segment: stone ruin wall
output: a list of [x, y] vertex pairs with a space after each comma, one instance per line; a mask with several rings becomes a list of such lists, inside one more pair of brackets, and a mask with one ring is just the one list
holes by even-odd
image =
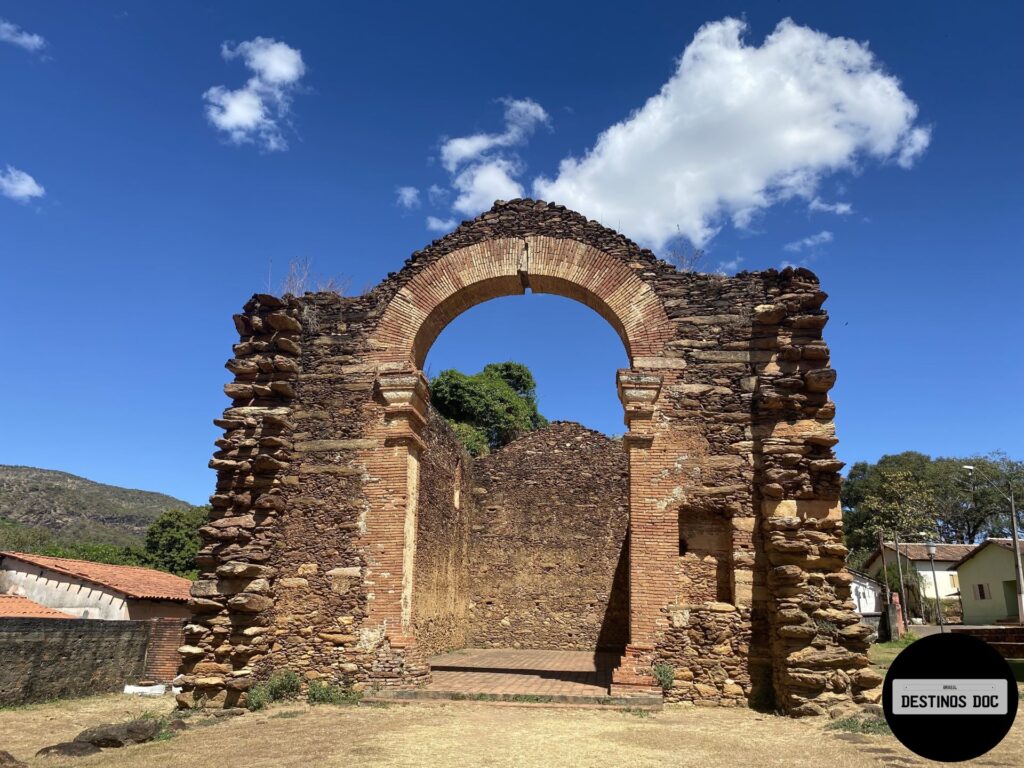
[[470, 552], [470, 582], [472, 590], [469, 635], [470, 647], [485, 647], [622, 651], [628, 641], [629, 617], [626, 536], [628, 524], [628, 471], [623, 444], [572, 422], [554, 422], [548, 427], [529, 434], [474, 462], [475, 505]]
[[469, 646], [470, 578], [470, 529], [473, 513], [473, 462], [443, 418], [434, 409], [430, 409], [423, 435], [426, 446], [421, 459], [413, 596], [413, 612], [417, 642], [421, 654], [426, 657]]
[[[444, 304], [439, 326], [472, 303], [509, 292], [507, 279], [486, 281], [488, 254], [526, 242], [531, 260], [519, 274], [536, 287], [588, 301], [575, 287], [590, 267], [628, 272], [649, 291], [638, 309], [654, 326], [617, 324], [621, 336], [655, 327], [659, 352], [633, 350], [632, 370], [619, 373], [619, 385], [630, 426], [626, 442], [631, 485], [631, 578], [643, 595], [631, 597], [631, 644], [619, 670], [623, 684], [650, 685], [652, 664], [672, 662], [677, 676], [669, 697], [707, 703], [766, 701], [794, 715], [821, 714], [878, 698], [880, 678], [867, 667], [865, 633], [850, 602], [839, 506], [840, 462], [835, 459], [834, 406], [827, 396], [835, 378], [823, 338], [825, 296], [813, 274], [802, 269], [720, 276], [681, 273], [617, 234], [562, 207], [533, 201], [503, 203], [417, 254], [371, 293], [351, 299], [323, 293], [280, 299], [259, 293], [234, 320], [241, 337], [227, 366], [235, 380], [224, 388], [232, 403], [216, 423], [225, 430], [210, 466], [218, 471], [209, 524], [205, 528], [182, 668], [180, 704], [233, 705], [253, 681], [282, 666], [351, 684], [414, 686], [428, 679], [429, 671], [413, 639], [368, 619], [383, 594], [398, 595], [384, 571], [367, 567], [370, 560], [402, 564], [402, 529], [384, 528], [367, 537], [367, 515], [390, 514], [414, 501], [419, 386], [414, 375], [381, 367], [393, 336], [378, 333], [389, 308], [425, 282], [441, 290], [445, 265], [463, 253], [479, 253], [459, 269], [479, 269], [483, 294]], [[730, 600], [706, 600], [678, 552], [679, 519], [727, 520]], [[397, 442], [384, 427], [399, 416], [411, 426]], [[592, 290], [612, 296], [615, 284], [591, 282]], [[715, 641], [719, 664], [697, 649]], [[417, 344], [431, 342], [436, 328], [417, 334]], [[395, 392], [411, 392], [405, 406], [391, 400]], [[538, 270], [564, 269], [562, 277], [543, 277]], [[607, 304], [592, 304], [616, 325]], [[724, 596], [716, 565], [716, 597]]]

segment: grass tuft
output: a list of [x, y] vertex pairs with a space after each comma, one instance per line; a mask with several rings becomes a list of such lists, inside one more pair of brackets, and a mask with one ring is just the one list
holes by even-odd
[[312, 705], [324, 704], [335, 705], [349, 705], [358, 703], [361, 697], [360, 693], [349, 688], [314, 680], [309, 685], [307, 692], [307, 702]]
[[653, 674], [663, 691], [669, 691], [673, 686], [675, 675], [675, 670], [672, 665], [662, 662], [657, 662], [653, 668]]
[[891, 730], [884, 718], [874, 717], [853, 716], [831, 722], [826, 726], [826, 730], [840, 731], [854, 733], [876, 735], [891, 735]]

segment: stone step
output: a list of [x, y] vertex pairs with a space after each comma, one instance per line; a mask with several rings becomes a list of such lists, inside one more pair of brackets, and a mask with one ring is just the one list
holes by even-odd
[[956, 634], [967, 634], [980, 639], [990, 642], [1004, 642], [1017, 643], [1024, 642], [1024, 629], [1016, 627], [994, 628], [964, 629], [953, 629], [952, 632]]
[[596, 696], [561, 694], [511, 694], [471, 693], [455, 691], [433, 690], [396, 690], [394, 691], [381, 691], [369, 696], [364, 696], [360, 701], [367, 703], [404, 703], [438, 701], [454, 701], [508, 705], [597, 708], [602, 709], [660, 711], [664, 708], [662, 696], [641, 695], [631, 696]]
[[1024, 659], [1024, 642], [989, 642], [990, 645], [1005, 658], [1010, 659]]

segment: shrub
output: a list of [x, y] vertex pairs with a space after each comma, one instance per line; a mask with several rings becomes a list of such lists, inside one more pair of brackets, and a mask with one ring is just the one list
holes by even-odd
[[265, 708], [272, 702], [296, 699], [301, 690], [301, 679], [298, 674], [290, 670], [282, 670], [272, 674], [266, 682], [252, 686], [247, 693], [246, 700], [248, 708], [252, 711], [257, 711]]
[[282, 670], [271, 675], [266, 684], [268, 693], [272, 701], [277, 701], [288, 700], [296, 698], [301, 690], [301, 679], [298, 674], [290, 670]]
[[312, 705], [324, 704], [337, 705], [356, 704], [360, 698], [360, 694], [349, 688], [314, 680], [309, 685], [307, 692], [307, 702]]
[[671, 665], [663, 662], [657, 662], [653, 668], [653, 673], [656, 679], [663, 691], [667, 691], [671, 689], [673, 685], [675, 676], [675, 670]]
[[246, 695], [246, 702], [247, 706], [250, 711], [258, 711], [267, 707], [272, 701], [267, 688], [266, 684], [256, 684], [249, 689]]

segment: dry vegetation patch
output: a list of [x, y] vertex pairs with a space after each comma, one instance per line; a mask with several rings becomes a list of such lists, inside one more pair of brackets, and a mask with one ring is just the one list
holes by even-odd
[[[802, 768], [876, 768], [881, 764], [923, 764], [891, 737], [826, 731], [824, 720], [796, 720], [757, 713], [746, 709], [672, 708], [642, 718], [628, 712], [500, 706], [472, 703], [445, 703], [387, 707], [319, 706], [290, 702], [259, 712], [217, 721], [209, 727], [193, 727], [166, 741], [128, 747], [66, 763], [70, 766], [123, 766], [127, 768], [208, 768], [212, 755], [222, 768], [312, 768], [359, 765], [385, 768], [470, 765], [527, 768], [569, 765], [581, 768], [693, 766], [704, 768], [757, 765]], [[0, 711], [1, 746], [25, 761], [44, 745], [72, 738], [85, 727], [135, 717], [146, 711], [170, 711], [172, 701], [107, 696]], [[1024, 728], [1018, 724], [1004, 743], [983, 760], [990, 765], [1017, 765], [1024, 742]], [[27, 760], [33, 765], [56, 765], [45, 760]]]

